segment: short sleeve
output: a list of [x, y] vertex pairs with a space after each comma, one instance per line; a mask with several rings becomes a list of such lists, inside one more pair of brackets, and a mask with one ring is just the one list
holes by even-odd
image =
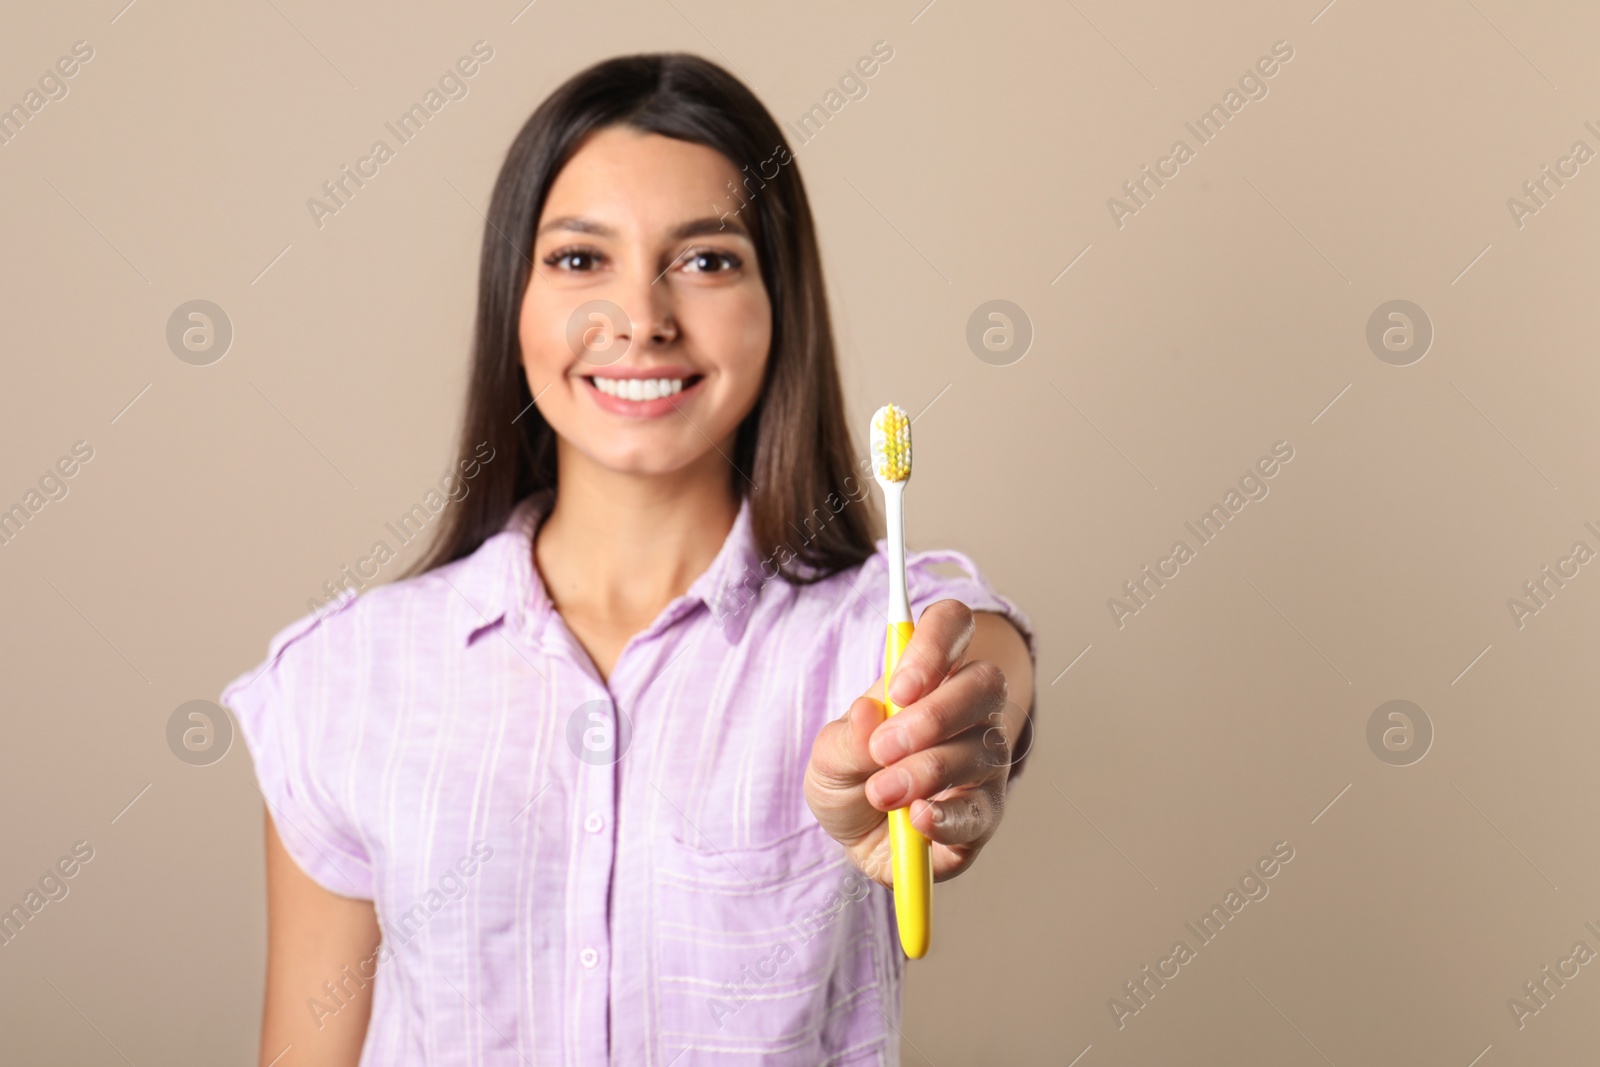
[[233, 713], [253, 759], [258, 785], [286, 851], [309, 877], [329, 891], [344, 897], [373, 899], [372, 862], [351, 820], [338, 802], [341, 769], [350, 765], [347, 743], [331, 728], [342, 709], [338, 646], [328, 624], [330, 617], [343, 613], [354, 597], [299, 619], [272, 638], [266, 661], [228, 684], [220, 701]]
[[[954, 549], [907, 553], [907, 592], [913, 620], [919, 619], [926, 608], [943, 599], [957, 599], [975, 612], [994, 612], [1007, 618], [1023, 637], [1031, 663], [1036, 671], [1037, 665], [1036, 639], [1031, 621], [1014, 601], [998, 592], [984, 576], [970, 557]], [[1034, 740], [1037, 689], [1035, 685], [1034, 706], [1029, 706], [1022, 734], [1013, 748], [1015, 753], [1006, 786], [1008, 793], [1021, 773]]]

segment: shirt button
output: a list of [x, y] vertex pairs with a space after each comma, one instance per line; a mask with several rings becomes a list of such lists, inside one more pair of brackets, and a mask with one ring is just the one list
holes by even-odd
[[584, 947], [579, 954], [580, 961], [585, 968], [593, 968], [599, 963], [599, 954], [593, 947]]
[[604, 827], [604, 818], [598, 813], [591, 813], [585, 819], [583, 824], [585, 830], [591, 833], [597, 833]]

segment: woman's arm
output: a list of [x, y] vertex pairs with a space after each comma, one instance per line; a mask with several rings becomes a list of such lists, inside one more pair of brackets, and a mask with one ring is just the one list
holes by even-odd
[[373, 980], [381, 935], [373, 902], [339, 896], [321, 887], [302, 871], [283, 846], [269, 812], [265, 827], [268, 904], [268, 962], [259, 1064], [263, 1067], [355, 1067], [359, 1062], [370, 1015]]
[[1031, 746], [1031, 734], [1024, 734], [1034, 700], [1034, 670], [1025, 641], [1016, 626], [1002, 614], [984, 611], [975, 613], [975, 632], [967, 653], [969, 659], [984, 660], [993, 663], [1001, 669], [1007, 684], [1006, 705], [1002, 713], [1004, 736], [1006, 740], [1011, 774], [1015, 773]]

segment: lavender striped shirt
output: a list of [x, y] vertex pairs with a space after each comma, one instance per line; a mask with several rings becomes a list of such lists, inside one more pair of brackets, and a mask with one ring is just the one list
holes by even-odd
[[[375, 959], [353, 960], [307, 1001], [306, 1010], [324, 1021], [369, 980], [377, 982], [362, 1065], [436, 1064], [828, 1065], [897, 1064], [902, 967], [889, 892], [862, 877], [809, 811], [801, 787], [813, 737], [879, 675], [887, 589], [884, 548], [860, 567], [808, 587], [772, 580], [752, 537], [747, 503], [710, 568], [624, 648], [607, 685], [557, 614], [532, 564], [532, 537], [549, 497], [533, 496], [473, 555], [420, 576], [375, 589], [293, 623], [273, 639], [266, 662], [229, 684], [221, 699], [236, 715], [284, 846], [311, 878], [337, 895], [374, 900], [384, 939]], [[907, 568], [914, 615], [945, 596], [1010, 616], [1034, 645], [1028, 619], [958, 552], [911, 553]], [[960, 564], [971, 577], [943, 577], [939, 562]]]

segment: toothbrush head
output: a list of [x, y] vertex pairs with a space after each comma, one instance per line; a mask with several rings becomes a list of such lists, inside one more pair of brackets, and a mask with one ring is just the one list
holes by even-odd
[[912, 463], [911, 432], [910, 420], [904, 411], [891, 403], [879, 409], [872, 419], [870, 434], [870, 446], [875, 477], [886, 488], [891, 484], [902, 484], [910, 478]]

